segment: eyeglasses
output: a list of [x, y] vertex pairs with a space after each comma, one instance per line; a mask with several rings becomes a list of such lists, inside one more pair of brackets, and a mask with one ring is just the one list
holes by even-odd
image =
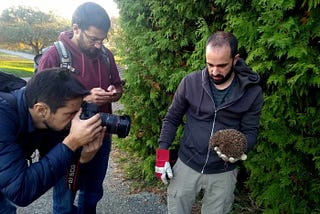
[[86, 37], [89, 43], [93, 45], [97, 44], [101, 45], [106, 38], [107, 40], [107, 37], [106, 37], [102, 39], [97, 38], [93, 36], [88, 35], [85, 31], [82, 31], [83, 33]]

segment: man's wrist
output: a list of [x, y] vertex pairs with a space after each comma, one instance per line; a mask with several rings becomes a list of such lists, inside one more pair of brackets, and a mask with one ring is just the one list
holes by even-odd
[[73, 137], [67, 136], [63, 141], [62, 143], [66, 145], [67, 147], [73, 151], [76, 151], [78, 147], [78, 146], [75, 140], [73, 139], [71, 138]]

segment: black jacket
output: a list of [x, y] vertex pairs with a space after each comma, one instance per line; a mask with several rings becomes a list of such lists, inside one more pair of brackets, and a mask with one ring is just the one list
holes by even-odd
[[215, 152], [209, 149], [209, 138], [218, 130], [230, 128], [238, 130], [245, 134], [248, 142], [248, 148], [247, 153], [253, 147], [256, 142], [258, 132], [261, 110], [263, 103], [263, 99], [262, 90], [259, 84], [260, 77], [247, 66], [241, 58], [234, 67], [236, 82], [231, 94], [218, 108], [216, 108], [210, 86], [210, 78], [206, 67], [201, 71], [191, 73], [182, 80], [177, 89], [172, 103], [164, 119], [159, 140], [159, 147], [163, 149], [168, 149], [175, 137], [177, 128], [181, 123], [184, 116], [186, 116], [183, 136], [180, 142], [179, 157], [184, 163], [199, 172], [208, 174], [217, 173], [233, 170], [237, 165], [237, 163], [231, 164], [232, 163], [225, 164], [225, 162], [219, 158]]

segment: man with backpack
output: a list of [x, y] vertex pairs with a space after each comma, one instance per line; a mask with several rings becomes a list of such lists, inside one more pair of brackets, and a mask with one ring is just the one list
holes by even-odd
[[[43, 69], [51, 67], [62, 66], [69, 67], [73, 74], [92, 94], [86, 97], [85, 100], [97, 104], [100, 112], [108, 113], [112, 113], [112, 102], [118, 101], [122, 94], [122, 84], [112, 52], [103, 46], [103, 42], [107, 37], [110, 26], [110, 20], [108, 15], [104, 9], [99, 5], [90, 1], [79, 6], [75, 11], [72, 17], [72, 31], [62, 32], [59, 37], [59, 39], [70, 53], [71, 57], [71, 62], [67, 66], [62, 64], [57, 45], [51, 47], [44, 53], [40, 60], [37, 72], [41, 73]], [[107, 129], [104, 142], [98, 153], [93, 160], [83, 166], [85, 176], [81, 176], [81, 181], [79, 185], [73, 185], [74, 188], [68, 189], [64, 178], [60, 183], [54, 187], [53, 196], [53, 213], [96, 213], [96, 208], [97, 202], [103, 197], [103, 181], [106, 174], [111, 146], [111, 136]], [[76, 192], [79, 188], [78, 208], [74, 206], [74, 201]]]
[[[69, 168], [77, 153], [78, 148], [82, 148], [80, 156], [80, 162], [85, 163], [91, 160], [103, 143], [105, 128], [102, 128], [100, 118], [98, 114], [86, 120], [81, 120], [79, 116], [83, 98], [89, 94], [88, 90], [64, 68], [54, 68], [33, 76], [29, 81], [26, 86], [11, 92], [4, 93], [1, 85], [0, 102], [0, 213], [11, 214], [16, 213], [16, 206], [26, 206], [38, 198], [65, 176], [65, 171]], [[39, 161], [31, 164], [27, 160], [36, 149], [41, 150], [43, 155]], [[6, 82], [9, 88], [13, 87]], [[67, 134], [64, 133], [67, 128], [68, 130]]]

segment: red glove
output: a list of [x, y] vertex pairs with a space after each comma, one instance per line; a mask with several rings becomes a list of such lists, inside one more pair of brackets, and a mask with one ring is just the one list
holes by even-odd
[[169, 158], [170, 154], [169, 150], [159, 149], [157, 149], [156, 152], [156, 160], [155, 173], [156, 177], [160, 180], [165, 184], [169, 183], [168, 182], [168, 179], [171, 179], [173, 176], [172, 170], [169, 162]]

